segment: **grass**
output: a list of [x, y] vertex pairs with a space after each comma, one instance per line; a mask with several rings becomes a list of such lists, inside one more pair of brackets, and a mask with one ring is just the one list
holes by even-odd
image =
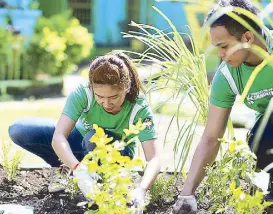
[[5, 102], [1, 103], [0, 108], [0, 116], [1, 120], [0, 127], [0, 135], [2, 139], [9, 140], [8, 133], [8, 128], [12, 122], [16, 120], [17, 119], [24, 117], [38, 117], [58, 119], [64, 105], [64, 100], [54, 100], [47, 99], [43, 100], [37, 100], [33, 101], [29, 100], [19, 101], [15, 101]]

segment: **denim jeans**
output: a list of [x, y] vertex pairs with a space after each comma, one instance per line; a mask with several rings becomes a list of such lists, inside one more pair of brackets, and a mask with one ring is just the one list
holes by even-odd
[[[15, 121], [9, 128], [9, 135], [13, 142], [21, 147], [34, 154], [40, 157], [50, 165], [53, 167], [58, 167], [61, 163], [58, 157], [54, 151], [51, 145], [53, 135], [57, 121], [51, 119], [35, 118], [23, 118]], [[91, 130], [83, 137], [77, 129], [73, 127], [73, 129], [68, 137], [68, 141], [72, 151], [76, 158], [80, 161], [83, 159], [84, 155], [91, 151], [95, 148], [95, 144], [89, 142], [89, 140], [95, 132], [94, 130]], [[124, 156], [128, 156], [133, 159], [133, 154], [130, 149], [127, 147], [120, 153]], [[107, 134], [111, 136], [111, 133], [108, 132]], [[113, 140], [118, 140], [117, 138]]]

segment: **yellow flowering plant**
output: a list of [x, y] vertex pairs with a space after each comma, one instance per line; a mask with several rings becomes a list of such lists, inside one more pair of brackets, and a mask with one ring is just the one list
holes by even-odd
[[[261, 193], [257, 190], [253, 195], [249, 193], [251, 193], [253, 188], [253, 184], [249, 178], [254, 176], [256, 164], [256, 156], [250, 151], [246, 142], [241, 140], [233, 140], [219, 139], [220, 141], [226, 149], [223, 155], [210, 166], [207, 166], [206, 169], [207, 177], [205, 181], [205, 185], [202, 187], [200, 197], [203, 198], [205, 197], [209, 202], [210, 206], [209, 210], [218, 213], [222, 213], [229, 210], [232, 210], [236, 213], [241, 213], [242, 206], [247, 207], [248, 199], [252, 199], [258, 201], [250, 208], [254, 210], [258, 210], [262, 207], [257, 203], [261, 203]], [[238, 201], [241, 196], [237, 194], [239, 190], [242, 190], [242, 194], [246, 197], [241, 201], [245, 203], [240, 205]]]
[[73, 70], [78, 63], [86, 59], [90, 56], [92, 48], [94, 47], [94, 42], [93, 35], [89, 33], [87, 28], [81, 26], [79, 20], [72, 16], [70, 11], [48, 17], [40, 17], [37, 21], [34, 32], [27, 45], [26, 46], [24, 61], [24, 69], [28, 71], [30, 78], [35, 79], [36, 75], [40, 73], [55, 76], [61, 76]]
[[254, 194], [250, 194], [242, 190], [242, 189], [239, 185], [239, 188], [234, 180], [231, 185], [231, 189], [232, 193], [231, 197], [229, 201], [229, 205], [233, 206], [235, 210], [235, 214], [250, 214], [248, 213], [256, 214], [263, 213], [265, 209], [269, 206], [273, 204], [273, 202], [265, 202], [263, 201], [264, 193], [260, 191], [257, 190]]
[[139, 142], [138, 137], [136, 135], [146, 128], [147, 123], [142, 123], [140, 119], [136, 125], [132, 125], [127, 129], [124, 130], [124, 134], [121, 140], [113, 142], [113, 138], [108, 136], [101, 127], [95, 124], [92, 126], [96, 133], [91, 137], [90, 142], [95, 143], [96, 145], [95, 149], [87, 154], [82, 161], [82, 163], [88, 165], [88, 172], [92, 173], [96, 172], [101, 177], [101, 181], [97, 183], [97, 184], [93, 191], [88, 194], [88, 198], [92, 199], [92, 202], [89, 202], [88, 206], [90, 207], [94, 204], [98, 205], [98, 209], [94, 211], [94, 210], [87, 211], [86, 214], [96, 213], [99, 214], [108, 214], [110, 209], [112, 214], [124, 214], [135, 213], [136, 209], [128, 206], [128, 204], [132, 199], [130, 194], [131, 190], [135, 188], [135, 184], [132, 176], [133, 172], [139, 169], [143, 169], [144, 163], [141, 159], [137, 158], [132, 160], [127, 156], [122, 156], [120, 152], [128, 145], [134, 142]]

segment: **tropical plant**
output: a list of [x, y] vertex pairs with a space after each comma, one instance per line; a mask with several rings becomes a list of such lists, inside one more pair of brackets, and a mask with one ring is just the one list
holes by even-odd
[[[207, 78], [204, 54], [200, 52], [197, 46], [193, 35], [185, 33], [179, 33], [176, 28], [172, 23], [160, 10], [155, 7], [153, 7], [169, 24], [173, 31], [170, 33], [166, 33], [152, 26], [132, 22], [130, 25], [138, 30], [123, 33], [125, 38], [133, 38], [140, 41], [146, 45], [147, 49], [142, 53], [135, 53], [138, 57], [138, 63], [153, 63], [160, 68], [160, 71], [150, 75], [148, 81], [147, 87], [149, 88], [148, 93], [154, 91], [167, 94], [165, 101], [162, 102], [162, 105], [174, 99], [177, 106], [177, 111], [173, 116], [168, 128], [167, 133], [172, 123], [176, 122], [178, 130], [178, 135], [175, 140], [175, 149], [174, 147], [175, 160], [179, 160], [175, 164], [175, 171], [181, 171], [183, 168], [189, 152], [197, 123], [200, 122], [205, 125], [208, 109], [208, 105], [209, 87]], [[183, 124], [179, 124], [179, 110], [188, 98], [189, 98], [193, 105], [192, 112], [196, 112], [192, 116], [192, 120]], [[189, 38], [191, 50], [191, 52], [184, 40], [185, 36]], [[165, 142], [166, 142], [167, 136], [166, 133]]]

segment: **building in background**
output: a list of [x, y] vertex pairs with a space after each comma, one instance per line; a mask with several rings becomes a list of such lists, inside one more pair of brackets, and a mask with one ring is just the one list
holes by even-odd
[[38, 9], [38, 4], [36, 8], [35, 6], [35, 2], [31, 0], [0, 0], [0, 26], [6, 26], [11, 30], [21, 34], [22, 36], [29, 37], [32, 35], [35, 25], [37, 18], [41, 16], [42, 15], [42, 11]]
[[103, 47], [130, 46], [130, 42], [128, 39], [124, 39], [121, 32], [127, 32], [131, 29], [129, 25], [131, 21], [152, 25], [158, 28], [171, 31], [171, 30], [168, 24], [157, 12], [152, 9], [153, 4], [165, 13], [172, 21], [175, 24], [179, 31], [185, 31], [188, 22], [184, 8], [185, 3], [175, 1], [163, 2], [152, 0], [57, 0], [39, 0], [40, 8], [45, 16], [49, 16], [60, 12], [68, 8], [73, 10], [73, 15], [79, 19], [81, 24], [89, 29], [94, 35], [96, 46]]
[[[20, 8], [12, 12], [0, 10], [0, 24], [3, 23], [3, 17], [10, 13], [15, 24], [20, 28], [24, 35], [30, 35], [32, 31], [36, 18], [40, 16], [41, 12], [38, 10], [34, 10], [36, 4], [46, 17], [56, 14], [71, 8], [74, 16], [79, 19], [81, 24], [88, 28], [89, 32], [93, 33], [95, 42], [97, 47], [125, 47], [131, 45], [131, 41], [123, 38], [122, 32], [127, 32], [131, 29], [129, 25], [131, 21], [139, 23], [148, 24], [167, 32], [173, 31], [160, 14], [153, 10], [152, 6], [155, 6], [161, 10], [172, 22], [176, 27], [179, 32], [188, 32], [188, 25], [198, 39], [200, 35], [200, 27], [203, 23], [204, 16], [207, 12], [208, 8], [195, 4], [190, 4], [180, 1], [142, 0], [5, 0], [0, 0], [0, 2], [6, 2], [13, 7]], [[262, 7], [264, 7], [270, 3], [270, 0], [261, 0]]]

